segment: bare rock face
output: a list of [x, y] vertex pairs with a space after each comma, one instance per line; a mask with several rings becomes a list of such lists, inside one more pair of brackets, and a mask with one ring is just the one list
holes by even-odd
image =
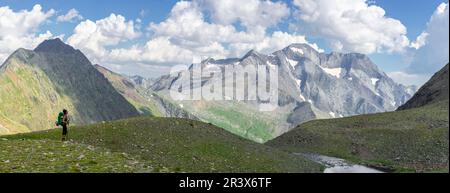
[[[278, 78], [278, 104], [281, 110], [268, 114], [260, 113], [255, 109], [259, 102], [251, 101], [244, 101], [239, 103], [206, 101], [196, 102], [181, 102], [183, 106], [189, 106], [185, 110], [191, 112], [199, 119], [214, 123], [214, 118], [220, 120], [217, 124], [236, 133], [243, 133], [244, 137], [250, 138], [260, 142], [268, 139], [261, 136], [261, 130], [272, 137], [276, 137], [301, 123], [318, 118], [334, 118], [390, 111], [394, 110], [411, 98], [415, 91], [415, 87], [407, 87], [396, 83], [383, 72], [365, 55], [354, 53], [347, 54], [337, 53], [320, 53], [308, 45], [304, 44], [294, 44], [268, 55], [262, 54], [252, 50], [243, 57], [221, 60], [208, 59], [202, 62], [201, 66], [206, 69], [212, 65], [222, 68], [227, 65], [267, 65], [271, 66], [276, 65], [279, 73]], [[162, 95], [167, 94], [173, 83], [190, 72], [182, 72], [176, 75], [160, 77], [151, 88]], [[226, 107], [236, 113], [250, 115], [241, 125], [232, 124], [230, 118], [221, 115], [227, 112], [208, 111], [214, 107]], [[268, 123], [257, 126], [266, 128], [251, 129], [255, 122]], [[214, 84], [214, 80], [202, 80], [202, 85]], [[240, 108], [231, 108], [238, 105]], [[256, 84], [255, 81], [248, 84]]]
[[420, 107], [444, 100], [449, 100], [449, 63], [445, 67], [438, 72], [423, 86], [419, 90], [407, 103], [398, 108], [398, 110], [403, 110]]
[[123, 96], [118, 93], [108, 81], [91, 63], [81, 52], [64, 43], [59, 39], [43, 41], [34, 51], [40, 56], [41, 60], [36, 62], [46, 73], [53, 82], [57, 83], [61, 90], [76, 101], [75, 105], [80, 116], [80, 122], [87, 123], [120, 119], [139, 115], [137, 111], [132, 105], [127, 102]]
[[333, 117], [339, 117], [381, 112], [394, 110], [399, 106], [407, 101], [411, 97], [412, 93], [408, 91], [407, 87], [396, 83], [383, 72], [378, 69], [376, 65], [372, 63], [368, 57], [364, 55], [355, 53], [346, 54], [336, 53], [327, 54], [319, 53], [307, 45], [303, 44], [295, 44], [273, 54], [275, 58], [291, 77], [291, 82], [297, 82], [296, 88], [291, 89], [299, 92], [297, 99], [302, 102], [310, 102], [314, 108]]

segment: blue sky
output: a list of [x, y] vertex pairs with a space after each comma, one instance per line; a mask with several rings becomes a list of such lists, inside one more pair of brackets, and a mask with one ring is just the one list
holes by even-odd
[[[446, 1], [438, 0], [377, 0], [376, 5], [382, 6], [385, 10], [387, 15], [394, 18], [398, 19], [407, 27], [408, 31], [407, 36], [411, 39], [415, 39], [426, 27], [426, 25], [438, 5]], [[398, 70], [407, 66], [408, 65], [401, 56], [394, 54], [375, 54], [371, 56], [372, 60], [385, 70], [388, 71]]]
[[[258, 10], [254, 11], [256, 19], [251, 19], [249, 15], [236, 18], [218, 13], [223, 4], [205, 3], [199, 6], [186, 5], [174, 0], [135, 0], [131, 1], [111, 0], [79, 0], [75, 1], [47, 0], [0, 0], [0, 7], [9, 7], [10, 13], [18, 13], [22, 10], [31, 11], [36, 4], [40, 4], [42, 8], [41, 13], [48, 13], [44, 21], [39, 20], [39, 25], [31, 27], [24, 26], [23, 36], [27, 36], [33, 44], [40, 35], [48, 31], [52, 34], [44, 37], [55, 37], [64, 33], [64, 40], [85, 52], [92, 52], [87, 56], [95, 62], [104, 63], [117, 71], [122, 70], [126, 73], [134, 73], [144, 69], [148, 70], [157, 69], [152, 75], [157, 75], [163, 69], [186, 58], [181, 57], [175, 61], [168, 60], [173, 56], [162, 53], [155, 56], [154, 52], [173, 49], [177, 53], [177, 57], [192, 54], [210, 54], [217, 57], [227, 57], [244, 55], [246, 49], [254, 48], [262, 52], [268, 52], [285, 45], [264, 45], [256, 43], [242, 45], [238, 42], [231, 42], [227, 40], [218, 40], [214, 37], [206, 38], [209, 33], [205, 32], [205, 37], [195, 34], [188, 36], [174, 33], [172, 28], [187, 21], [180, 19], [189, 16], [192, 22], [202, 23], [201, 27], [213, 30], [228, 30], [232, 27], [236, 32], [229, 37], [237, 37], [239, 31], [256, 38], [270, 42], [281, 42], [276, 38], [281, 38], [286, 41], [302, 41], [303, 36], [307, 43], [314, 44], [325, 51], [360, 52], [368, 54], [375, 63], [386, 72], [392, 72], [405, 73], [393, 75], [413, 78], [417, 75], [421, 74], [422, 81], [430, 76], [430, 72], [412, 74], [415, 59], [419, 52], [413, 52], [406, 42], [402, 47], [383, 42], [385, 38], [396, 42], [405, 36], [411, 44], [418, 36], [427, 30], [430, 19], [440, 5], [447, 0], [352, 0], [344, 2], [356, 4], [362, 2], [368, 6], [375, 5], [385, 10], [385, 15], [373, 22], [388, 23], [385, 30], [393, 32], [388, 35], [383, 35], [383, 30], [375, 29], [369, 32], [380, 39], [363, 38], [364, 33], [336, 31], [336, 37], [332, 32], [332, 27], [327, 31], [318, 29], [327, 28], [326, 22], [332, 22], [333, 18], [322, 17], [311, 23], [300, 18], [308, 13], [327, 11], [326, 4], [335, 4], [341, 6], [338, 0], [325, 1], [321, 0], [313, 1], [319, 5], [317, 10], [310, 10], [304, 3], [312, 0], [291, 0], [275, 1], [265, 4], [258, 0], [248, 1], [253, 3], [239, 6], [249, 6], [258, 5]], [[111, 29], [105, 29], [103, 34], [89, 34], [81, 29], [75, 33], [75, 28], [87, 20], [92, 20], [94, 28], [99, 29], [101, 24], [95, 22], [103, 19], [113, 22], [123, 22], [114, 27], [125, 26], [123, 30], [115, 32]], [[69, 21], [58, 21], [57, 17], [67, 14], [70, 9], [74, 9], [83, 17], [73, 19]], [[355, 29], [373, 26], [363, 18], [371, 16], [359, 13], [356, 19]], [[184, 16], [169, 15], [174, 7], [183, 7], [179, 14]], [[85, 44], [100, 35], [105, 41], [87, 45]], [[5, 56], [13, 47], [0, 48], [0, 56]], [[259, 16], [263, 20], [264, 15], [256, 15], [263, 14], [270, 15], [269, 20], [275, 17], [274, 21], [258, 21]], [[343, 11], [360, 9], [349, 6], [342, 6]], [[123, 16], [124, 20], [110, 17], [113, 12], [117, 16]], [[204, 18], [200, 20], [194, 17], [196, 13], [201, 13]], [[359, 38], [356, 43], [349, 37], [355, 34]], [[123, 56], [128, 53], [136, 53], [135, 59], [129, 56]], [[401, 24], [389, 23], [390, 19], [398, 20]], [[276, 32], [286, 33], [283, 37], [275, 36]], [[260, 34], [256, 33], [254, 29], [261, 29], [264, 33]], [[105, 60], [100, 57], [117, 58], [116, 60]], [[133, 22], [132, 29], [127, 28], [128, 22]], [[0, 34], [0, 39], [5, 38], [7, 34]], [[407, 32], [402, 32], [401, 25], [405, 27]], [[232, 14], [245, 14], [248, 12], [236, 12]], [[438, 69], [438, 65], [434, 64], [433, 70]], [[157, 45], [166, 45], [158, 49]], [[448, 53], [442, 60], [448, 59]], [[49, 13], [52, 8], [55, 13]], [[339, 31], [339, 26], [333, 26]], [[282, 10], [289, 13], [285, 15]], [[364, 44], [366, 39], [370, 42]], [[166, 38], [171, 42], [165, 42]], [[234, 11], [232, 6], [229, 10]]]
[[[56, 10], [58, 13], [63, 14], [73, 8], [77, 9], [83, 17], [94, 21], [108, 16], [112, 13], [121, 14], [127, 18], [134, 19], [140, 17], [141, 11], [144, 11], [144, 17], [142, 19], [144, 23], [155, 22], [161, 21], [166, 18], [171, 9], [176, 2], [176, 0], [158, 0], [154, 1], [142, 0], [133, 0], [132, 3], [125, 3], [121, 0], [63, 0], [65, 1], [57, 0], [23, 0], [19, 1], [15, 0], [0, 0], [0, 6], [8, 6], [15, 10], [30, 9], [35, 5], [38, 4], [42, 5], [45, 10], [52, 9]], [[78, 23], [61, 23], [57, 25], [47, 25], [39, 30], [50, 30], [56, 33], [70, 34]]]

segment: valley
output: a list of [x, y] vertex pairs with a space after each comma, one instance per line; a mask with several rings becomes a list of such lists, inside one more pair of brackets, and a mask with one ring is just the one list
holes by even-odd
[[448, 100], [436, 104], [416, 109], [394, 112], [327, 120], [318, 120], [305, 123], [300, 125], [293, 130], [275, 139], [268, 142], [267, 145], [279, 148], [289, 152], [298, 153], [316, 153], [324, 155], [346, 159], [352, 162], [377, 168], [383, 168], [397, 172], [448, 172], [449, 159], [448, 154], [449, 149]]
[[[289, 132], [267, 143], [267, 145], [283, 149], [289, 152], [300, 153], [315, 153], [342, 158], [357, 163], [396, 172], [449, 172], [449, 104], [448, 93], [449, 77], [447, 65], [433, 76], [407, 104], [421, 104], [416, 106], [402, 107], [398, 111], [369, 115], [365, 115], [336, 119], [311, 121], [300, 125]], [[432, 92], [422, 92], [426, 90]]]
[[[44, 41], [34, 50], [20, 49], [13, 53], [0, 68], [0, 166], [0, 172], [91, 172], [162, 173], [168, 172], [245, 173], [315, 173], [331, 171], [357, 171], [420, 172], [448, 172], [449, 159], [448, 64], [415, 93], [416, 88], [396, 83], [373, 64], [367, 56], [360, 54], [321, 53], [306, 44], [293, 44], [268, 56], [251, 50], [242, 58], [219, 60], [209, 59], [201, 62], [200, 66], [223, 68], [227, 65], [279, 67], [278, 109], [268, 112], [259, 111], [259, 100], [178, 101], [171, 98], [169, 90], [177, 79], [181, 79], [190, 74], [189, 70], [151, 80], [141, 77], [118, 74], [99, 65], [93, 65], [82, 53], [58, 39]], [[54, 129], [56, 114], [64, 108], [70, 109], [73, 123], [70, 127], [69, 142], [60, 142], [60, 129]], [[216, 82], [209, 78], [202, 85], [212, 85]], [[259, 84], [256, 78], [246, 84]], [[298, 155], [319, 155], [312, 158]]]
[[[152, 95], [156, 94], [164, 101], [171, 104], [171, 110], [182, 111], [182, 115], [186, 115], [221, 127], [233, 133], [256, 142], [263, 143], [283, 134], [299, 124], [316, 119], [327, 119], [382, 112], [393, 111], [408, 100], [414, 93], [416, 88], [412, 86], [404, 86], [396, 83], [383, 72], [366, 56], [362, 54], [323, 53], [319, 52], [307, 44], [293, 44], [283, 49], [267, 55], [251, 50], [241, 58], [233, 58], [217, 60], [210, 58], [203, 61], [199, 64], [192, 64], [187, 70], [176, 74], [163, 76], [155, 80], [153, 84], [145, 90]], [[215, 69], [223, 73], [226, 67], [233, 66], [245, 67], [250, 66], [265, 66], [278, 69], [278, 107], [272, 112], [262, 112], [258, 109], [262, 101], [254, 100], [191, 100], [175, 101], [171, 99], [170, 88], [175, 87], [176, 80], [185, 79], [189, 82], [189, 76], [194, 73], [194, 65], [199, 65], [202, 70]], [[213, 78], [202, 81], [202, 87], [207, 87], [213, 85], [222, 80]], [[251, 80], [245, 85], [257, 85], [261, 82], [256, 80]], [[231, 79], [236, 85], [239, 81], [235, 78], [224, 75], [224, 79]], [[248, 77], [257, 76], [251, 73]], [[227, 89], [223, 84], [223, 89]]]

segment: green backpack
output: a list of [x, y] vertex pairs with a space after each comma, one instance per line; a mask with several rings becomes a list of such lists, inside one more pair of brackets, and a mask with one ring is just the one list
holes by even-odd
[[63, 124], [63, 120], [64, 114], [63, 112], [60, 112], [57, 119], [56, 124], [56, 126], [59, 126]]

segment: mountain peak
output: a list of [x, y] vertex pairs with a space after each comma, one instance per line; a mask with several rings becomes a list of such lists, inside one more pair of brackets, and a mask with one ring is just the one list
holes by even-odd
[[75, 49], [71, 46], [67, 44], [64, 43], [61, 39], [57, 38], [53, 39], [46, 40], [37, 46], [34, 50], [36, 52], [44, 52], [63, 53], [71, 53], [75, 51]]
[[208, 57], [208, 58], [202, 61], [201, 63], [214, 63], [215, 61], [215, 59], [211, 57]]
[[10, 60], [13, 58], [20, 60], [25, 61], [33, 54], [32, 51], [23, 48], [19, 48], [8, 57], [3, 64], [0, 64], [0, 70], [4, 70], [5, 69], [11, 64]]
[[278, 52], [282, 52], [285, 54], [292, 55], [292, 54], [296, 55], [305, 56], [305, 54], [310, 55], [319, 55], [319, 52], [314, 48], [310, 45], [305, 43], [293, 43], [295, 44], [291, 44], [283, 49], [279, 51], [274, 52], [273, 54], [277, 53]]
[[295, 43], [290, 45], [286, 48], [290, 49], [295, 48], [299, 49], [312, 50], [316, 51], [316, 49], [314, 49], [311, 45], [304, 43]]
[[244, 59], [249, 57], [254, 56], [258, 57], [262, 55], [261, 54], [255, 50], [253, 49], [249, 51], [243, 58]]

